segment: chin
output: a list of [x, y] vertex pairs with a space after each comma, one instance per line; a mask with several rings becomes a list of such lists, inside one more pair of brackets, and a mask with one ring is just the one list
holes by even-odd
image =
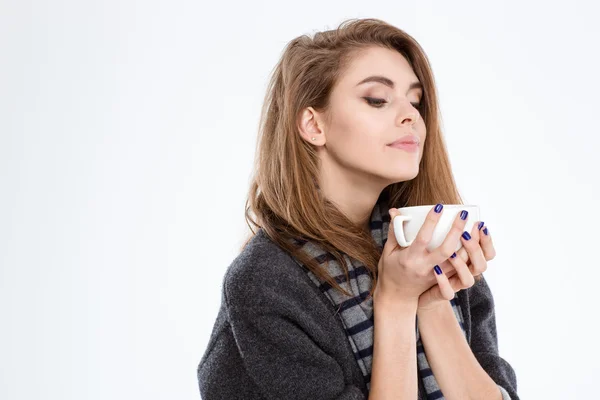
[[417, 177], [419, 170], [419, 166], [415, 165], [414, 167], [408, 167], [398, 171], [394, 171], [390, 173], [386, 174], [388, 178], [392, 183], [396, 183], [400, 182], [409, 181]]
[[416, 178], [417, 175], [412, 175], [410, 176], [399, 177], [397, 178], [392, 180], [391, 183], [397, 183], [410, 181]]

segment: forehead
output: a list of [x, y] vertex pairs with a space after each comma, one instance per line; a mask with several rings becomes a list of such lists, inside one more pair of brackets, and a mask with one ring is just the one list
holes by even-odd
[[395, 82], [399, 89], [406, 90], [410, 84], [418, 79], [406, 58], [396, 50], [392, 50], [381, 47], [369, 47], [356, 53], [349, 64], [348, 68], [340, 79], [340, 84], [347, 87], [352, 88], [362, 80], [371, 75], [380, 75], [385, 76]]

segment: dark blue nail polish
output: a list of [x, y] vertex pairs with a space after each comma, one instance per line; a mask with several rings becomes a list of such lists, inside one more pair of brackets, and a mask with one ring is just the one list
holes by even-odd
[[484, 222], [482, 222], [484, 221], [480, 222], [478, 226], [478, 230], [482, 230], [480, 229], [484, 226]]
[[463, 231], [462, 237], [467, 240], [470, 240], [471, 238], [470, 234], [466, 231], [464, 233]]
[[443, 207], [443, 205], [438, 203], [435, 208], [434, 210], [436, 213], [440, 213]]
[[488, 231], [487, 227], [483, 229], [484, 234], [487, 235], [488, 235]]
[[435, 271], [437, 275], [441, 275], [442, 274], [442, 270], [441, 269], [437, 264], [434, 268]]
[[451, 256], [450, 258], [455, 258], [457, 255], [455, 251]]
[[468, 211], [464, 210], [461, 213], [460, 219], [461, 218], [462, 220], [466, 220], [466, 219], [468, 215]]

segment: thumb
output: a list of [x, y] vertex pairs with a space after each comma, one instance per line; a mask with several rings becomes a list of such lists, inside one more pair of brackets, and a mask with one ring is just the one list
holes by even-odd
[[398, 209], [393, 208], [389, 209], [390, 221], [388, 229], [388, 235], [387, 240], [384, 247], [388, 253], [392, 251], [398, 247], [398, 243], [394, 232], [393, 221], [395, 216], [399, 215]]

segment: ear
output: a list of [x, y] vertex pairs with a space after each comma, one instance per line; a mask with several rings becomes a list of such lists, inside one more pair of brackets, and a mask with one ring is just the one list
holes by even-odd
[[321, 114], [317, 112], [311, 107], [307, 107], [302, 112], [299, 118], [298, 125], [300, 136], [309, 143], [318, 146], [323, 146], [326, 142], [324, 130], [324, 125], [321, 119]]

